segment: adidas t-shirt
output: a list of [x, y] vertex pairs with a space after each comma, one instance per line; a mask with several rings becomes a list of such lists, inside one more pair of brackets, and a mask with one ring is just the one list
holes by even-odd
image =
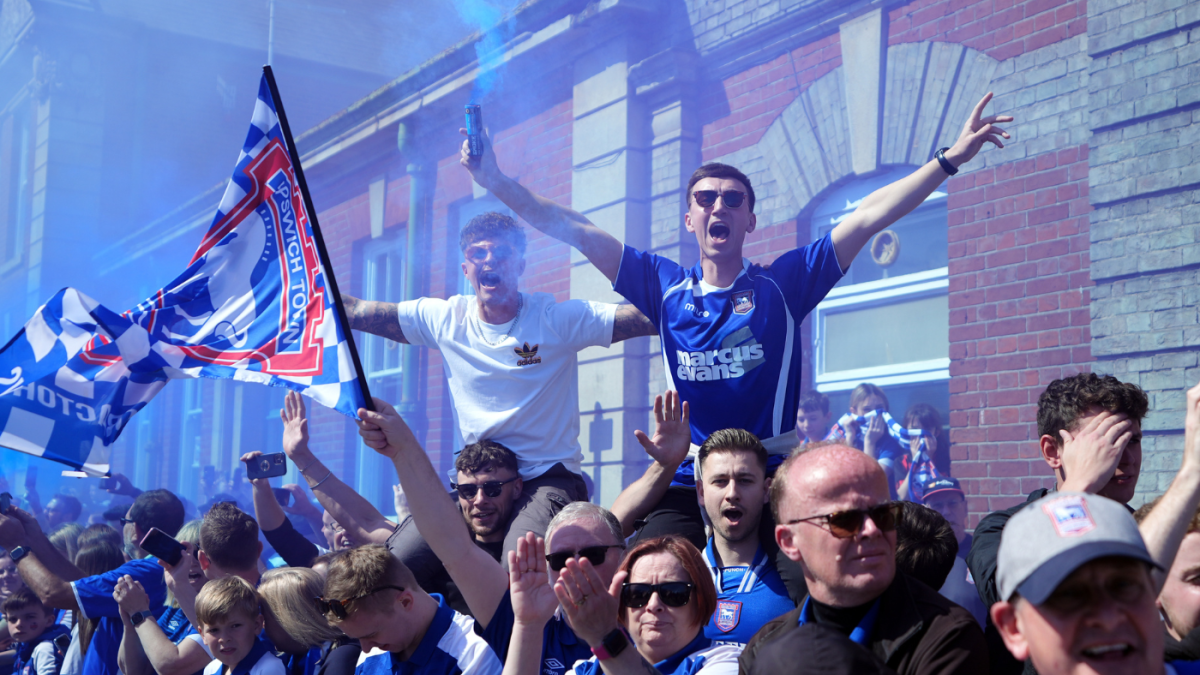
[[487, 325], [480, 320], [475, 296], [454, 296], [446, 300], [427, 298], [398, 303], [399, 325], [410, 344], [440, 349], [453, 403], [454, 418], [465, 444], [485, 439], [500, 443], [517, 454], [520, 476], [527, 480], [539, 476], [559, 461], [576, 474], [581, 472], [582, 452], [578, 440], [579, 430], [577, 353], [586, 347], [611, 345], [616, 305], [577, 300], [558, 302], [548, 293], [521, 294], [524, 302], [515, 327]]
[[692, 442], [698, 446], [715, 430], [735, 427], [753, 432], [774, 454], [788, 453], [796, 443], [770, 444], [769, 439], [794, 434], [803, 359], [800, 336], [801, 321], [843, 276], [829, 234], [814, 243], [783, 254], [767, 267], [743, 260], [743, 270], [729, 288], [716, 288], [704, 282], [700, 262], [689, 270], [666, 258], [625, 247], [614, 288], [655, 323], [661, 339], [663, 360], [669, 387], [677, 390], [690, 407]]

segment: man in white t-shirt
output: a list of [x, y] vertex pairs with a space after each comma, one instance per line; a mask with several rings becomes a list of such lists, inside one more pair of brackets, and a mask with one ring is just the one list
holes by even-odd
[[628, 338], [656, 334], [653, 326], [635, 307], [578, 300], [558, 302], [549, 293], [519, 293], [517, 281], [525, 269], [526, 238], [520, 226], [509, 216], [489, 211], [473, 218], [461, 232], [459, 244], [465, 259], [461, 269], [475, 291], [474, 296], [457, 295], [448, 299], [426, 298], [398, 303], [375, 302], [342, 296], [351, 327], [404, 343], [435, 348], [441, 352], [457, 425], [465, 444], [488, 440], [502, 444], [516, 454], [523, 486], [509, 525], [503, 549], [516, 551], [517, 540], [530, 530], [541, 537], [553, 516], [570, 501], [589, 499], [581, 473], [582, 454], [579, 439], [577, 353], [584, 348], [611, 344]]

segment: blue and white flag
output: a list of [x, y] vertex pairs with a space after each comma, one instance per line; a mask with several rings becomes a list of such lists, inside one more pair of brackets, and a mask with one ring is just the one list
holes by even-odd
[[63, 289], [50, 300], [0, 352], [0, 445], [58, 461], [98, 476], [108, 472], [109, 450], [128, 421], [171, 379], [202, 377], [222, 378], [287, 387], [352, 417], [365, 404], [358, 366], [339, 320], [340, 300], [331, 292], [318, 252], [318, 246], [264, 74], [247, 139], [212, 224], [184, 273], [133, 309], [118, 315], [74, 289]]

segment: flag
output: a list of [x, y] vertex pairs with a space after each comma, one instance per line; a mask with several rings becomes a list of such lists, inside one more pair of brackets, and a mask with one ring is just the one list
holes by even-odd
[[287, 387], [353, 418], [366, 403], [364, 380], [327, 260], [303, 185], [302, 171], [293, 164], [294, 148], [268, 72], [264, 73], [248, 136], [213, 221], [183, 274], [131, 310], [116, 314], [75, 289], [63, 289], [41, 308], [0, 352], [0, 445], [61, 462], [94, 475], [107, 474], [110, 449], [125, 425], [170, 379], [212, 377]]

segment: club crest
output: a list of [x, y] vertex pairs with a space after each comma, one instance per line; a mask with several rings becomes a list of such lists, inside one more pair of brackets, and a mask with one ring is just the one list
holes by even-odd
[[746, 314], [754, 309], [753, 290], [748, 290], [733, 294], [732, 298], [733, 308], [733, 312], [737, 314]]
[[1060, 537], [1080, 536], [1094, 529], [1096, 524], [1088, 509], [1085, 499], [1079, 496], [1067, 496], [1043, 505], [1043, 509], [1050, 517], [1056, 531]]
[[739, 623], [742, 606], [742, 601], [726, 600], [719, 600], [715, 616], [715, 624], [717, 628], [723, 632], [727, 633], [736, 628]]

